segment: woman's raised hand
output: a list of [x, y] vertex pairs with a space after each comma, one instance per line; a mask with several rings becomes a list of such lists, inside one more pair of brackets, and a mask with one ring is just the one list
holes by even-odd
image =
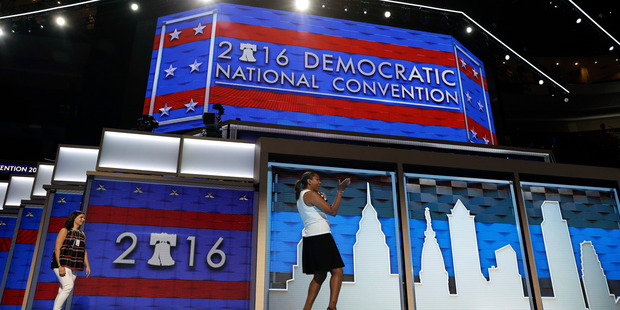
[[343, 180], [338, 180], [338, 192], [342, 192], [349, 186], [351, 182], [350, 178], [347, 178]]

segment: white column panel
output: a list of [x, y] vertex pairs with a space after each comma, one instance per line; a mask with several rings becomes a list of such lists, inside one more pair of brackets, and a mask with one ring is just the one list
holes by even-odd
[[140, 172], [158, 172], [170, 174], [176, 174], [178, 169], [179, 151], [181, 141], [180, 137], [163, 136], [159, 135], [109, 131], [105, 131], [102, 140], [100, 157], [97, 165], [98, 170], [126, 170]]
[[12, 176], [10, 179], [6, 195], [4, 202], [4, 207], [19, 207], [22, 200], [30, 200], [30, 196], [34, 182], [34, 177], [18, 176]]
[[3, 207], [7, 192], [8, 188], [8, 182], [0, 182], [0, 207]]
[[183, 141], [180, 171], [180, 175], [193, 175], [216, 176], [235, 178], [253, 178], [254, 170], [254, 158], [255, 146], [253, 143], [213, 140], [194, 138], [184, 138]]
[[42, 187], [45, 185], [50, 185], [51, 183], [54, 170], [54, 165], [48, 164], [39, 164], [37, 170], [31, 196], [34, 197], [44, 197], [47, 195], [47, 191]]
[[70, 147], [60, 146], [56, 160], [56, 164], [53, 175], [53, 182], [59, 182], [82, 183], [86, 182], [87, 177], [86, 172], [89, 171], [95, 171], [99, 150], [94, 148], [88, 148]]

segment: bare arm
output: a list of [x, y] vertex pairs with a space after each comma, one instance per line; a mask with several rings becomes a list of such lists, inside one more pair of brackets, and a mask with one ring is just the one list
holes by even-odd
[[346, 178], [345, 180], [339, 182], [337, 194], [335, 199], [331, 205], [324, 200], [319, 194], [313, 191], [310, 191], [305, 194], [303, 198], [306, 204], [316, 206], [320, 210], [327, 214], [332, 216], [336, 216], [338, 212], [340, 205], [343, 192], [350, 183], [350, 179]]
[[60, 251], [63, 244], [67, 235], [68, 231], [66, 228], [62, 228], [59, 233], [56, 240], [54, 250], [54, 256], [59, 266], [59, 273], [62, 277], [63, 276], [65, 275], [65, 269], [64, 267], [60, 265]]
[[[89, 277], [91, 273], [90, 267], [88, 259], [88, 255], [85, 247], [84, 250], [84, 260], [86, 275], [86, 277]], [[84, 240], [85, 239], [85, 235], [83, 232], [84, 236]]]
[[85, 258], [84, 256], [85, 262], [85, 269], [87, 277], [89, 277], [91, 272], [89, 263], [88, 258], [87, 252], [85, 249]]

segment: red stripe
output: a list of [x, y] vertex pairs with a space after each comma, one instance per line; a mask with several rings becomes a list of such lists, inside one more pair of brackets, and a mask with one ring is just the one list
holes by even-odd
[[9, 251], [10, 249], [12, 238], [0, 238], [0, 251]]
[[495, 145], [497, 144], [497, 140], [496, 135], [486, 128], [468, 116], [467, 118], [468, 120], [468, 125], [470, 132], [469, 131], [470, 138], [472, 134], [471, 131], [472, 127], [473, 128], [477, 135], [478, 140], [477, 138], [476, 142], [482, 141], [483, 137], [485, 137], [489, 140], [489, 144]]
[[243, 214], [224, 214], [200, 212], [146, 209], [144, 208], [130, 208], [92, 205], [88, 207], [88, 221], [92, 223], [116, 223], [128, 225], [141, 225], [150, 226], [173, 227], [228, 230], [251, 231], [252, 227], [252, 216]]
[[38, 230], [19, 229], [17, 238], [16, 239], [16, 243], [19, 244], [36, 244], [37, 234], [38, 234]]
[[210, 102], [243, 107], [260, 108], [274, 110], [338, 116], [394, 122], [410, 123], [457, 128], [465, 128], [464, 118], [460, 112], [455, 112], [431, 109], [426, 109], [409, 106], [399, 106], [326, 98], [310, 97], [302, 95], [278, 93], [264, 91], [219, 87], [212, 87]]
[[244, 282], [203, 281], [183, 280], [155, 279], [116, 278], [91, 277], [82, 279], [80, 283], [74, 288], [74, 296], [104, 296], [127, 297], [168, 298], [197, 299], [249, 299], [250, 293], [250, 282]]
[[[219, 21], [216, 33], [218, 37], [226, 37], [244, 40], [250, 40], [318, 49], [395, 59], [454, 67], [455, 63], [455, 57], [453, 52], [448, 52], [390, 44], [335, 36], [261, 26], [235, 23], [233, 22]], [[169, 29], [164, 40], [164, 48], [202, 40], [210, 39], [212, 24], [208, 24], [201, 34], [194, 36], [193, 27], [177, 30], [181, 31], [179, 38], [171, 41], [170, 35], [175, 29]], [[156, 35], [153, 47], [154, 50], [158, 50], [161, 35]]]
[[4, 305], [21, 305], [23, 302], [24, 297], [25, 293], [25, 289], [9, 289], [5, 288], [5, 289], [2, 296], [2, 300], [1, 304]]
[[48, 224], [48, 233], [57, 233], [64, 227], [64, 223], [66, 219], [67, 218], [61, 217], [50, 217]]
[[59, 286], [59, 282], [47, 282], [49, 283], [38, 282], [37, 285], [34, 298], [36, 300], [54, 300], [58, 293]]
[[455, 56], [453, 52], [448, 52], [390, 44], [335, 36], [261, 26], [234, 23], [230, 22], [221, 21], [217, 23], [216, 35], [219, 37], [226, 37], [235, 38], [243, 40], [250, 40], [318, 49], [343, 52], [353, 54], [363, 55], [425, 63], [454, 67], [455, 63]]
[[[191, 99], [192, 101], [199, 103], [195, 106], [198, 107], [204, 105], [205, 92], [205, 88], [196, 89], [190, 90], [163, 95], [156, 96], [153, 113], [158, 113], [160, 108], [164, 107], [166, 104], [174, 110], [177, 109], [186, 108], [185, 104], [189, 103]], [[145, 99], [144, 106], [143, 114], [149, 114], [150, 103], [151, 97]]]
[[[478, 72], [478, 77], [475, 76], [473, 72], [473, 67], [472, 69], [470, 65], [467, 65], [465, 69], [461, 66], [459, 66], [459, 70], [463, 73], [473, 81], [475, 82], [486, 90], [486, 79], [483, 77], [481, 72]], [[459, 57], [459, 64], [461, 63], [461, 59]]]
[[[338, 99], [323, 98], [292, 94], [286, 94], [266, 91], [237, 89], [219, 86], [212, 86], [210, 102], [226, 105], [295, 112], [308, 113], [356, 118], [439, 126], [443, 126], [455, 128], [465, 128], [464, 120], [460, 112], [445, 111], [439, 110], [418, 108], [411, 106], [397, 106]], [[202, 101], [204, 97], [198, 97], [199, 93], [204, 94], [204, 88], [200, 88], [156, 97], [153, 113], [157, 113], [165, 104], [174, 109], [184, 108], [184, 104], [197, 97]], [[148, 113], [150, 98], [145, 98], [144, 114]], [[176, 98], [172, 102], [169, 98]]]
[[[207, 26], [203, 29], [203, 33], [195, 35], [194, 27], [187, 28], [183, 29], [176, 29], [181, 32], [178, 39], [171, 40], [170, 34], [174, 32], [175, 28], [171, 27], [167, 27], [168, 32], [165, 34], [164, 43], [163, 47], [165, 48], [203, 40], [207, 40], [211, 38], [211, 30], [212, 24], [210, 23], [202, 26]], [[160, 42], [161, 34], [155, 36], [153, 50], [158, 50]]]

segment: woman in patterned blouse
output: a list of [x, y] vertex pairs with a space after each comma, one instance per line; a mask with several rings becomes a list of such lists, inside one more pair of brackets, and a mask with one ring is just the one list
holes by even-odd
[[85, 214], [81, 211], [73, 211], [67, 218], [62, 229], [60, 231], [56, 240], [52, 262], [52, 268], [59, 279], [60, 285], [59, 291], [54, 303], [54, 310], [60, 310], [71, 292], [72, 292], [77, 274], [77, 270], [85, 270], [87, 278], [90, 274], [90, 268], [87, 253], [85, 247], [85, 234], [79, 230], [85, 221]]

